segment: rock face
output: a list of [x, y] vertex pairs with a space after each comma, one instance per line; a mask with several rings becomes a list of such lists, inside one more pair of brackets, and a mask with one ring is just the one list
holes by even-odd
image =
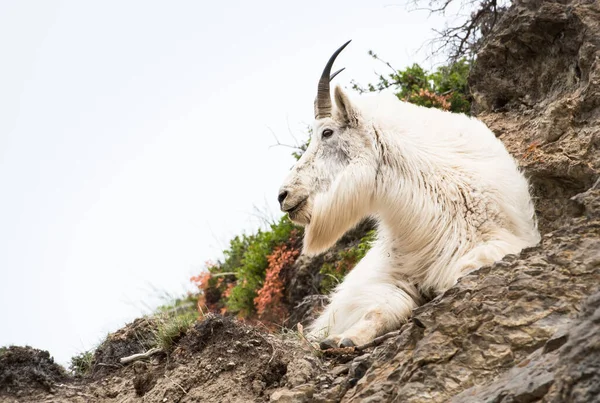
[[548, 402], [594, 402], [600, 400], [600, 351], [598, 343], [598, 333], [600, 329], [600, 293], [596, 293], [586, 301], [580, 318], [564, 326], [539, 349], [497, 379], [487, 385], [473, 387], [452, 398], [451, 402], [462, 403], [493, 402], [529, 402], [542, 400]]
[[[221, 317], [211, 317], [195, 325], [170, 352], [127, 366], [119, 365], [120, 356], [141, 352], [147, 347], [138, 335], [151, 331], [139, 320], [112, 335], [96, 352], [95, 361], [100, 365], [90, 379], [72, 380], [49, 364], [49, 356], [27, 350], [0, 350], [0, 402], [29, 401], [123, 402], [208, 401], [244, 402], [251, 401], [295, 402], [503, 402], [600, 402], [600, 3], [596, 0], [518, 0], [505, 12], [481, 50], [471, 78], [477, 116], [488, 124], [522, 166], [531, 182], [543, 237], [539, 245], [466, 275], [451, 289], [414, 311], [413, 318], [383, 344], [360, 351], [352, 348], [317, 354], [298, 335], [276, 336]], [[325, 255], [313, 260], [299, 259], [292, 272], [286, 274], [286, 300], [298, 306], [293, 321], [309, 320], [313, 307], [324, 302], [320, 297], [304, 298], [315, 290], [315, 272], [329, 258]], [[48, 370], [39, 378], [37, 362], [45, 362]], [[361, 234], [347, 234], [348, 241], [360, 239]]]
[[600, 9], [596, 0], [553, 1], [531, 0], [518, 0], [503, 17], [479, 54], [470, 82], [475, 100], [474, 111], [503, 141], [511, 153], [518, 158], [529, 177], [537, 197], [537, 208], [542, 232], [562, 227], [572, 217], [581, 213], [569, 198], [586, 190], [594, 183], [600, 169]]

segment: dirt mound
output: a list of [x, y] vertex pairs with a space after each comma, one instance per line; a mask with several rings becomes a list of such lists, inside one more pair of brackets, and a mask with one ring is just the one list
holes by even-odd
[[[2, 385], [11, 385], [0, 389], [0, 402], [42, 401], [50, 397], [52, 402], [123, 402], [127, 401], [162, 402], [251, 402], [268, 401], [272, 393], [283, 387], [294, 388], [311, 381], [319, 385], [318, 376], [326, 371], [325, 366], [295, 334], [274, 335], [255, 327], [217, 315], [210, 315], [193, 325], [175, 345], [172, 351], [160, 354], [126, 365], [120, 364], [116, 351], [124, 351], [126, 356], [143, 352], [143, 343], [137, 345], [134, 335], [150, 323], [138, 320], [111, 335], [95, 358], [93, 374], [86, 378], [80, 379], [69, 376], [49, 358], [48, 353], [27, 348], [11, 347], [8, 354], [1, 354]], [[321, 383], [331, 382], [331, 377], [324, 376]], [[54, 372], [40, 371], [47, 367], [46, 362]], [[102, 357], [115, 364], [106, 365]]]
[[31, 390], [36, 390], [51, 391], [53, 385], [64, 381], [67, 377], [67, 375], [62, 367], [55, 363], [53, 359], [48, 352], [28, 347], [9, 346], [9, 347], [0, 349], [0, 394], [19, 396], [27, 393]]
[[[235, 402], [268, 400], [271, 391], [286, 384], [298, 385], [307, 381], [317, 372], [320, 366], [317, 359], [301, 348], [297, 339], [290, 335], [286, 337], [277, 337], [254, 327], [245, 325], [231, 319], [219, 316], [210, 316], [205, 320], [198, 322], [181, 340], [172, 355], [176, 368], [170, 376], [188, 391], [186, 397], [195, 401], [224, 401]], [[190, 379], [187, 375], [189, 366], [195, 367], [195, 376]], [[300, 361], [304, 370], [295, 370]]]
[[104, 342], [96, 349], [91, 367], [92, 373], [95, 378], [104, 376], [123, 366], [120, 363], [120, 358], [143, 352], [147, 350], [152, 346], [157, 325], [153, 319], [149, 318], [140, 318], [113, 333], [109, 334]]

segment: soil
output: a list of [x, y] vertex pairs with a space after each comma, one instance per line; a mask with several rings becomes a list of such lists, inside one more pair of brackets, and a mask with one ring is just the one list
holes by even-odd
[[139, 319], [109, 336], [96, 354], [92, 372], [88, 377], [78, 378], [69, 375], [49, 357], [49, 353], [27, 347], [11, 347], [0, 353], [0, 402], [141, 402], [253, 402], [268, 401], [271, 393], [280, 387], [296, 387], [326, 371], [326, 365], [312, 353], [308, 345], [303, 345], [293, 332], [276, 336], [260, 329], [219, 315], [210, 315], [194, 325], [176, 344], [172, 352], [155, 355], [151, 359], [139, 361], [124, 366], [118, 363], [115, 351], [126, 352], [124, 356], [145, 351], [145, 346], [134, 335], [142, 329], [148, 329], [149, 323]]
[[60, 365], [56, 364], [48, 352], [28, 347], [11, 346], [9, 347], [0, 349], [0, 395], [6, 395], [18, 398], [19, 396], [26, 395], [33, 391], [52, 392], [55, 385], [65, 381], [68, 377], [67, 373]]

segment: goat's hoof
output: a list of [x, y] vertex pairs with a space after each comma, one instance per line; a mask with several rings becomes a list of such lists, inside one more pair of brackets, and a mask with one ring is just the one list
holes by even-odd
[[340, 343], [340, 347], [345, 347], [343, 348], [349, 347], [353, 347], [357, 345], [352, 341], [352, 340], [348, 338], [343, 338]]
[[324, 340], [319, 343], [319, 346], [321, 350], [325, 350], [337, 348], [337, 345], [334, 339], [329, 338]]

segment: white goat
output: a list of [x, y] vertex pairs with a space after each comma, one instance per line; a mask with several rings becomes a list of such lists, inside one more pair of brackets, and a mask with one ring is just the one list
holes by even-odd
[[348, 42], [335, 52], [324, 69], [315, 102], [315, 121], [310, 145], [284, 182], [279, 195], [280, 208], [297, 224], [306, 225], [303, 252], [312, 255], [326, 251], [346, 232], [369, 215], [378, 221], [377, 238], [372, 248], [334, 291], [329, 305], [311, 327], [310, 336], [321, 341], [321, 348], [360, 345], [399, 327], [422, 301], [422, 294], [440, 293], [455, 284], [458, 278], [473, 270], [538, 243], [540, 238], [527, 182], [503, 145], [481, 121], [467, 116], [418, 106], [400, 101], [393, 95], [379, 95], [352, 100], [337, 86], [334, 91], [335, 107], [331, 102], [329, 86], [331, 68], [335, 59]]

